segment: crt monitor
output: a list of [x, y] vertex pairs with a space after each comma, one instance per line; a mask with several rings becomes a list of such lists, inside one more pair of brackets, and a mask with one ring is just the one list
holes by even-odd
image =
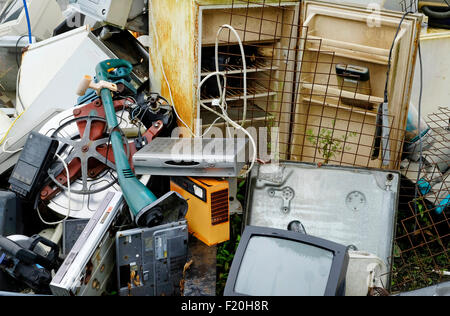
[[347, 247], [331, 242], [296, 232], [249, 226], [245, 230], [232, 265], [225, 291], [225, 296], [345, 296], [345, 282], [349, 260]]

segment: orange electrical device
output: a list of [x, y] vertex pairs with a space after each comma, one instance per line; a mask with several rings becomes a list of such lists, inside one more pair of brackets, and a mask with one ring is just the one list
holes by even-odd
[[180, 177], [173, 177], [171, 180], [171, 190], [179, 193], [187, 200], [189, 207], [186, 217], [190, 233], [209, 246], [216, 245], [228, 241], [230, 237], [229, 190], [229, 184], [227, 180], [207, 179], [202, 178]]

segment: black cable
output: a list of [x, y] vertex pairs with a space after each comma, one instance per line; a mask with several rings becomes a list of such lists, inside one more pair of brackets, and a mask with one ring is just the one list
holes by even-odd
[[385, 135], [384, 130], [386, 127], [387, 129], [389, 124], [385, 125], [385, 115], [387, 114], [384, 112], [389, 110], [389, 89], [390, 77], [392, 65], [392, 57], [394, 48], [399, 34], [404, 21], [409, 14], [415, 14], [408, 10], [402, 17], [399, 24], [390, 49], [388, 61], [388, 67], [387, 71], [385, 88], [384, 93], [384, 103], [380, 105], [379, 116], [381, 113], [380, 120], [382, 119], [382, 123], [380, 129], [376, 132], [380, 131], [380, 135], [377, 134], [377, 137], [380, 137], [380, 150], [382, 149], [383, 155], [382, 153], [383, 165], [386, 159], [386, 150], [390, 150], [381, 143], [384, 138], [387, 138], [389, 143], [390, 135], [389, 131], [389, 135]]
[[395, 46], [395, 43], [399, 34], [404, 21], [409, 14], [413, 14], [415, 13], [411, 11], [407, 11], [403, 16], [400, 22], [398, 27], [390, 50], [388, 64], [388, 68], [386, 84], [384, 94], [384, 98], [386, 103], [390, 102], [389, 101], [389, 88], [390, 76], [392, 65], [392, 58], [393, 50]]
[[[423, 142], [422, 140], [423, 136], [421, 130], [422, 103], [423, 93], [423, 62], [420, 42], [419, 40], [418, 49], [419, 56], [420, 72], [420, 90], [418, 110], [418, 123], [419, 137], [420, 154], [418, 175], [416, 184], [415, 193], [415, 214], [418, 215], [418, 208], [417, 201], [419, 193], [419, 184], [421, 177], [421, 172], [423, 165]], [[417, 220], [415, 224], [417, 226]]]
[[169, 101], [163, 97], [161, 96], [159, 96], [159, 100], [160, 99], [166, 102], [168, 104], [166, 105], [171, 105]]
[[[392, 64], [392, 56], [396, 41], [401, 29], [401, 27], [404, 21], [409, 14], [415, 14], [411, 11], [407, 11], [403, 16], [400, 22], [396, 32], [392, 46], [390, 50], [388, 65], [387, 77], [384, 95], [385, 101], [387, 104], [389, 101], [389, 83], [390, 75]], [[423, 62], [422, 58], [420, 42], [419, 41], [418, 48], [420, 68], [420, 93], [418, 109], [419, 113], [419, 119], [418, 128], [420, 134], [421, 126], [421, 122], [422, 109], [423, 87]], [[419, 194], [419, 190], [418, 186], [421, 176], [421, 169], [423, 165], [423, 144], [422, 140], [423, 136], [421, 134], [419, 139], [420, 145], [420, 155], [418, 176], [416, 184], [415, 193], [415, 204], [416, 215], [418, 210], [417, 199]]]
[[150, 108], [148, 105], [147, 106], [144, 112], [140, 117], [141, 118], [139, 118], [141, 122], [142, 122], [145, 117], [145, 115], [149, 112]]
[[24, 38], [29, 36], [27, 35], [22, 35], [17, 41], [15, 46], [16, 58], [16, 62], [19, 69], [21, 66], [19, 60], [19, 53], [18, 48], [20, 41]]

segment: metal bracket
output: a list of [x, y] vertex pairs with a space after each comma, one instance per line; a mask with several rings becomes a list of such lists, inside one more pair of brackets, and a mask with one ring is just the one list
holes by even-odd
[[294, 198], [295, 196], [295, 192], [292, 188], [288, 187], [287, 187], [281, 190], [272, 189], [269, 189], [268, 193], [271, 198], [275, 198], [283, 200], [283, 205], [281, 209], [281, 210], [284, 214], [288, 214], [291, 210], [291, 202]]

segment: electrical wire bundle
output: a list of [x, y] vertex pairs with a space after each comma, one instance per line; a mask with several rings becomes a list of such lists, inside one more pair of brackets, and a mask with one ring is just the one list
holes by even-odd
[[[199, 106], [213, 113], [218, 117], [202, 135], [195, 134], [180, 116], [177, 111], [173, 96], [171, 87], [164, 69], [161, 55], [158, 56], [159, 62], [165, 82], [168, 88], [172, 106], [178, 119], [190, 134], [193, 138], [202, 138], [207, 134], [220, 119], [222, 119], [234, 128], [243, 132], [248, 137], [253, 148], [253, 156], [251, 164], [245, 175], [249, 174], [257, 161], [257, 146], [253, 137], [244, 127], [246, 122], [247, 108], [247, 101], [248, 97], [247, 92], [247, 69], [245, 51], [241, 38], [235, 29], [229, 25], [222, 25], [217, 32], [215, 47], [216, 70], [214, 73], [210, 74], [200, 82], [197, 93]], [[227, 112], [226, 93], [226, 73], [219, 70], [219, 36], [224, 29], [228, 29], [235, 35], [238, 40], [241, 51], [243, 63], [244, 87], [244, 95], [243, 100], [244, 104], [243, 113], [243, 121], [242, 125], [237, 124], [234, 120], [230, 118]], [[219, 112], [203, 103], [201, 100], [201, 88], [212, 76], [216, 76], [220, 95], [219, 99], [214, 101], [214, 104], [221, 110]], [[155, 20], [153, 14], [152, 1], [149, 2], [150, 8], [150, 19], [152, 23], [152, 28], [156, 45], [156, 49], [159, 53], [159, 39], [156, 28]], [[220, 77], [224, 77], [224, 87], [222, 87]]]

